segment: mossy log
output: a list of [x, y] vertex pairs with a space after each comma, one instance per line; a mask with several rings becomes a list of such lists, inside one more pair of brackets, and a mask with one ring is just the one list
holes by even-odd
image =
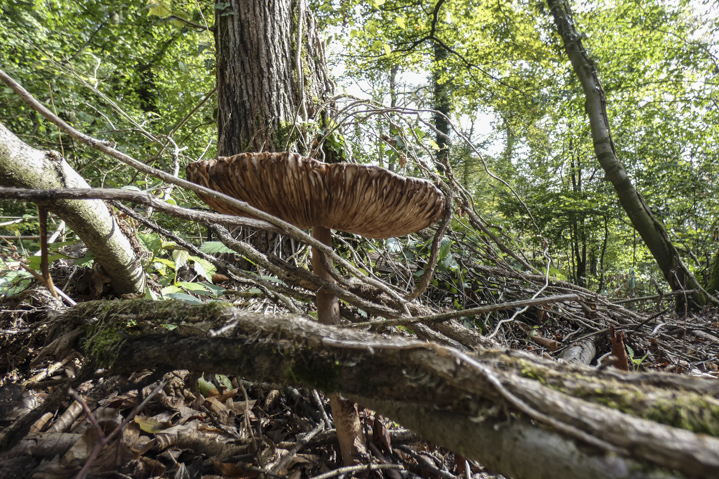
[[220, 302], [193, 306], [173, 301], [161, 302], [136, 300], [82, 303], [54, 319], [54, 338], [73, 338], [74, 344], [94, 365], [114, 374], [151, 368], [162, 370], [187, 369], [194, 371], [232, 373], [249, 379], [317, 388], [326, 393], [340, 393], [399, 422], [432, 441], [478, 461], [493, 470], [515, 478], [719, 477], [719, 382], [661, 373], [640, 374], [558, 363], [521, 352], [506, 350], [479, 350], [472, 354], [425, 342], [322, 325], [298, 316], [267, 316], [242, 311]]

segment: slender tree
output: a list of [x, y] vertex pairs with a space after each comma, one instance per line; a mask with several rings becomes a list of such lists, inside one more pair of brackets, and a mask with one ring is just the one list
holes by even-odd
[[432, 85], [432, 106], [436, 113], [432, 115], [436, 130], [436, 142], [440, 149], [437, 154], [438, 165], [442, 163], [449, 154], [450, 141], [449, 135], [450, 127], [448, 117], [451, 111], [451, 107], [449, 86], [443, 74], [444, 65], [448, 55], [447, 50], [440, 44], [435, 42], [433, 46], [433, 60]]
[[[596, 66], [583, 46], [575, 25], [568, 3], [564, 0], [549, 0], [548, 4], [571, 64], [582, 86], [586, 99], [586, 109], [589, 119], [595, 153], [599, 162], [616, 192], [621, 204], [636, 230], [641, 236], [649, 249], [667, 281], [673, 290], [696, 290], [700, 288], [696, 280], [683, 263], [677, 250], [670, 240], [663, 225], [653, 214], [632, 182], [617, 154], [611, 134], [606, 107], [606, 97], [597, 73]], [[688, 307], [694, 309], [706, 302], [706, 297], [698, 292], [690, 295]], [[677, 296], [679, 302], [683, 301], [683, 296]]]

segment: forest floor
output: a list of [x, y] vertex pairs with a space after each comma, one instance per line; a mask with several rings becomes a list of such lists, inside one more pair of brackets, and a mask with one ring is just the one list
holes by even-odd
[[[81, 469], [93, 477], [252, 478], [256, 477], [323, 478], [346, 476], [388, 478], [497, 478], [477, 463], [429, 443], [395, 423], [359, 406], [370, 453], [351, 469], [342, 468], [328, 400], [314, 390], [246, 382], [240, 378], [217, 375], [202, 377], [182, 370], [158, 375], [149, 370], [126, 377], [103, 377], [101, 373], [77, 387], [56, 410], [46, 412], [33, 426], [33, 432], [12, 450], [0, 454], [0, 478], [75, 478]], [[36, 283], [0, 305], [0, 428], [5, 428], [39, 404], [57, 387], [76, 375], [84, 360], [76, 352], [59, 358], [46, 353], [48, 312], [63, 306]], [[643, 312], [653, 330], [651, 334], [623, 331], [630, 369], [637, 371], [655, 370], [718, 378], [719, 311], [708, 308], [700, 314], [682, 316], [664, 311], [660, 318], [653, 303], [637, 303], [652, 310]], [[564, 345], [575, 339], [569, 326], [546, 310], [519, 318], [508, 326], [500, 341], [502, 347], [527, 350], [549, 358], [558, 358]], [[610, 332], [594, 335], [598, 358], [612, 351]], [[67, 284], [67, 271], [54, 270], [57, 284]], [[73, 296], [74, 288], [71, 283], [65, 291]]]

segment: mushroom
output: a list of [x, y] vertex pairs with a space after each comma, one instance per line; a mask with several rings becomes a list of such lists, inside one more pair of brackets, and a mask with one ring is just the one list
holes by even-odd
[[[382, 239], [409, 234], [428, 227], [440, 219], [444, 210], [444, 197], [441, 191], [427, 180], [403, 177], [379, 167], [340, 163], [328, 164], [292, 153], [246, 153], [188, 164], [186, 170], [188, 180], [246, 202], [252, 206], [303, 229], [311, 228], [313, 237], [332, 248], [331, 229], [353, 233], [369, 238]], [[355, 464], [362, 437], [361, 425], [354, 404], [340, 399], [335, 393], [330, 400], [343, 460], [346, 465]], [[315, 295], [319, 323], [340, 324], [339, 301], [333, 293], [320, 289]], [[200, 198], [220, 213], [248, 216], [243, 212], [212, 197], [200, 194]], [[328, 281], [335, 281], [320, 260], [320, 252], [312, 249], [312, 266], [316, 275]]]

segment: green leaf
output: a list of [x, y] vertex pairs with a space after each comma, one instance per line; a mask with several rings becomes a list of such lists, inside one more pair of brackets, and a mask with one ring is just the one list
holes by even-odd
[[155, 262], [162, 264], [174, 270], [176, 269], [176, 266], [174, 261], [163, 258], [155, 258], [154, 261]]
[[190, 304], [202, 304], [201, 300], [193, 296], [183, 293], [172, 293], [167, 295], [168, 298], [180, 300]]
[[384, 50], [386, 55], [390, 55], [391, 54], [391, 50], [388, 44], [384, 43], [383, 46]]
[[[28, 261], [28, 265], [31, 269], [36, 270], [40, 270], [41, 256], [31, 256]], [[56, 254], [58, 255], [48, 255], [48, 264], [50, 264], [56, 260], [67, 257], [64, 255]]]
[[439, 259], [440, 261], [444, 259], [450, 254], [450, 250], [452, 242], [450, 238], [446, 237], [443, 237], [440, 243]]
[[205, 397], [207, 397], [211, 390], [216, 389], [214, 384], [211, 382], [207, 380], [203, 376], [198, 379], [197, 385], [198, 383], [198, 388], [201, 394]]
[[237, 254], [237, 253], [220, 242], [214, 241], [209, 241], [201, 244], [200, 250], [205, 253], [211, 254], [222, 253], [226, 253]]
[[219, 296], [223, 294], [226, 290], [225, 288], [212, 284], [204, 284], [204, 285], [208, 290], [212, 292], [214, 296]]
[[208, 282], [212, 282], [212, 276], [216, 271], [215, 265], [201, 258], [194, 256], [190, 256], [190, 259], [193, 260], [193, 268], [197, 274], [205, 278]]
[[172, 14], [170, 6], [167, 2], [155, 0], [150, 0], [147, 4], [148, 8], [149, 6], [148, 16], [152, 16], [152, 15], [164, 18]]
[[230, 379], [225, 375], [219, 374], [215, 376], [217, 382], [227, 390], [231, 390], [232, 388], [232, 383]]
[[175, 285], [171, 285], [166, 287], [161, 290], [161, 294], [164, 296], [175, 293], [180, 293], [184, 291], [179, 287]]
[[397, 24], [401, 29], [406, 30], [406, 18], [403, 16], [397, 16], [395, 20]]
[[205, 285], [201, 283], [183, 282], [177, 282], [176, 285], [186, 289], [189, 291], [194, 292], [204, 292], [208, 291], [208, 289]]
[[175, 269], [178, 270], [187, 264], [190, 255], [188, 251], [180, 249], [172, 250], [172, 254], [175, 264]]
[[23, 270], [19, 271], [5, 271], [4, 276], [0, 277], [0, 294], [6, 298], [9, 298], [23, 291], [31, 285], [33, 278], [31, 274]]
[[162, 253], [162, 240], [157, 233], [152, 232], [150, 233], [137, 233], [138, 238], [145, 249], [157, 256]]

